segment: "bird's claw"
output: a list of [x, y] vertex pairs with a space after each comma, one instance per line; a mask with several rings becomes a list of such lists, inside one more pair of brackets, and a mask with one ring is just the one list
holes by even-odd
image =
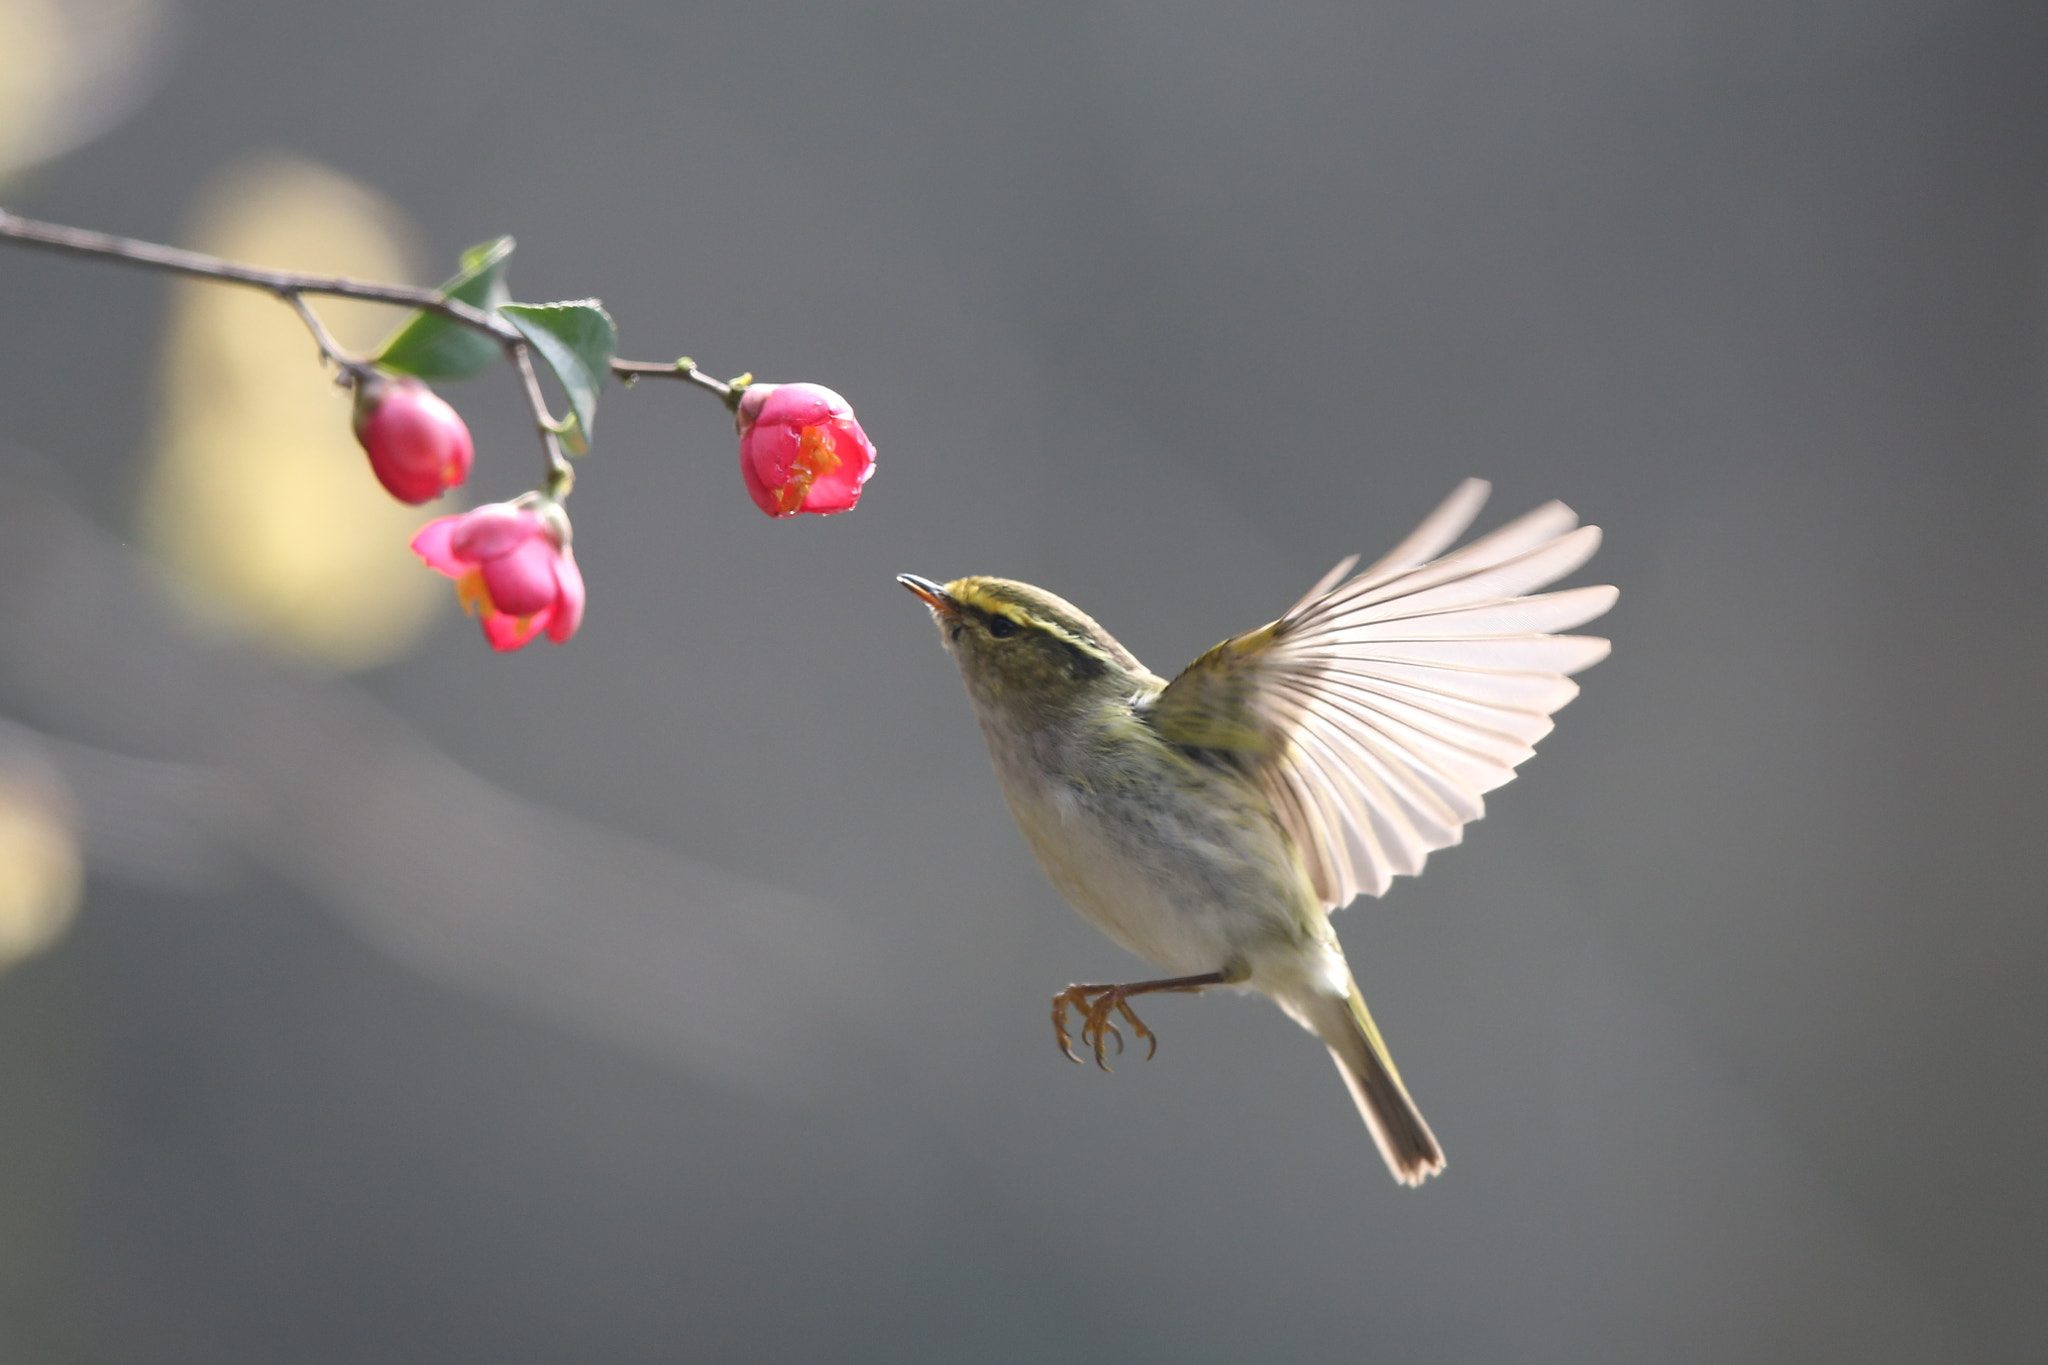
[[1092, 1048], [1097, 1066], [1109, 1072], [1106, 1058], [1109, 1043], [1113, 1040], [1119, 1056], [1125, 1048], [1124, 1038], [1113, 1017], [1119, 1014], [1132, 1029], [1135, 1037], [1148, 1043], [1147, 1060], [1156, 1054], [1156, 1037], [1138, 1018], [1127, 1002], [1128, 987], [1115, 985], [1073, 985], [1053, 998], [1052, 1019], [1059, 1048], [1069, 1060], [1079, 1064], [1084, 1060], [1074, 1052], [1067, 1028], [1067, 1012], [1072, 1009], [1081, 1019], [1080, 1037], [1084, 1047]]

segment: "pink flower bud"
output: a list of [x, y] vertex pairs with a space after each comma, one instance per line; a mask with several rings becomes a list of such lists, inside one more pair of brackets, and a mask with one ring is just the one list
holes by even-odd
[[367, 452], [375, 476], [394, 497], [408, 504], [422, 504], [465, 481], [473, 463], [473, 441], [459, 413], [420, 381], [410, 377], [390, 377], [372, 372], [358, 382], [354, 415], [354, 433]]
[[463, 609], [479, 617], [486, 640], [498, 651], [518, 650], [543, 631], [552, 642], [565, 642], [578, 630], [585, 603], [585, 587], [568, 541], [568, 523], [558, 504], [544, 502], [536, 507], [500, 503], [437, 519], [426, 526], [412, 540], [412, 549], [432, 569], [454, 580]]
[[763, 512], [780, 518], [803, 513], [829, 514], [852, 510], [873, 470], [876, 450], [860, 427], [849, 404], [834, 391], [811, 383], [756, 384], [745, 390], [735, 414], [740, 440], [742, 474], [750, 495]]

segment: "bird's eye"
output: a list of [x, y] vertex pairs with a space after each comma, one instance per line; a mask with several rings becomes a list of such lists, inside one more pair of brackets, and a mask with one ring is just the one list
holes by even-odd
[[990, 615], [987, 624], [987, 630], [993, 638], [1007, 638], [1013, 636], [1018, 630], [1018, 624], [1009, 617], [1001, 615]]

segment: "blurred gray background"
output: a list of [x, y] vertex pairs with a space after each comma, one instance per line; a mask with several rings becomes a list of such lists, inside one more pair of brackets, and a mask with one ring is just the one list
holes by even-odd
[[[0, 201], [34, 217], [182, 241], [223, 169], [283, 154], [347, 178], [406, 214], [427, 284], [470, 242], [512, 231], [517, 297], [606, 299], [628, 355], [828, 384], [849, 395], [883, 454], [856, 514], [771, 523], [744, 499], [726, 415], [705, 395], [656, 382], [608, 395], [572, 510], [592, 607], [574, 643], [495, 657], [437, 584], [425, 636], [372, 667], [326, 667], [187, 617], [139, 526], [167, 411], [160, 378], [178, 296], [162, 277], [0, 246], [0, 764], [83, 860], [84, 896], [0, 977], [0, 1358], [11, 1362], [698, 1361], [2022, 1361], [2048, 1332], [2044, 670], [2048, 668], [2048, 8], [2022, 0], [1568, 3], [305, 4], [12, 1], [17, 15], [133, 26], [93, 126], [22, 153]], [[1613, 655], [1464, 846], [1339, 918], [1357, 973], [1451, 1165], [1419, 1192], [1392, 1185], [1321, 1047], [1257, 999], [1170, 999], [1148, 1011], [1160, 1056], [1104, 1075], [1058, 1058], [1044, 1016], [1055, 989], [1142, 971], [1045, 887], [1001, 805], [957, 675], [894, 573], [1015, 575], [1073, 597], [1160, 671], [1274, 615], [1343, 553], [1384, 549], [1466, 474], [1496, 481], [1484, 526], [1556, 496], [1608, 531], [1586, 580], [1620, 584]], [[478, 434], [477, 498], [530, 487], [539, 463], [510, 382], [497, 372], [447, 390]]]

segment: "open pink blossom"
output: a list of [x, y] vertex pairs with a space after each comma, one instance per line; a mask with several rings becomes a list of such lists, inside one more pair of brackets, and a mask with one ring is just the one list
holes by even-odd
[[854, 508], [873, 469], [877, 449], [862, 430], [849, 404], [838, 393], [813, 383], [754, 384], [743, 393], [735, 415], [739, 434], [742, 472], [750, 497], [769, 516], [786, 517], [800, 513], [833, 514]]
[[430, 522], [413, 539], [412, 548], [430, 568], [455, 580], [463, 609], [479, 617], [485, 637], [495, 650], [516, 651], [544, 631], [551, 642], [566, 642], [578, 629], [585, 604], [585, 587], [566, 536], [567, 523], [556, 504], [544, 504], [546, 512], [514, 504], [492, 504]]
[[353, 421], [356, 436], [368, 454], [372, 470], [384, 488], [401, 501], [411, 504], [425, 503], [467, 480], [473, 461], [473, 440], [459, 413], [418, 379], [370, 373], [358, 383]]

